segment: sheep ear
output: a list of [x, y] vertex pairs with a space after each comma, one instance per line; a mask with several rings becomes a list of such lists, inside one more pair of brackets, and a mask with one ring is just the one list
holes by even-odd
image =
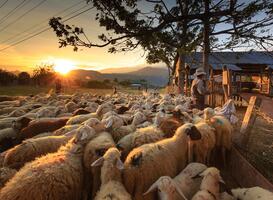
[[107, 123], [105, 126], [106, 129], [110, 128], [111, 126], [112, 128], [113, 123], [113, 119], [111, 118]]
[[140, 153], [138, 154], [133, 156], [132, 159], [132, 165], [136, 166], [140, 165], [141, 160], [142, 156], [142, 153]]
[[151, 192], [155, 191], [157, 189], [158, 185], [157, 180], [156, 182], [152, 184], [148, 190], [144, 193], [142, 194], [145, 195], [146, 195], [150, 193]]
[[203, 137], [202, 136], [200, 132], [196, 127], [197, 126], [192, 126], [186, 133], [190, 138], [192, 140], [199, 140]]
[[91, 167], [102, 166], [103, 165], [104, 159], [105, 158], [101, 157], [95, 161], [91, 164]]
[[116, 167], [120, 170], [123, 170], [124, 168], [124, 164], [123, 163], [119, 158], [116, 163]]
[[32, 119], [25, 117], [23, 117], [19, 120], [21, 124], [21, 129], [22, 129], [28, 126], [28, 125], [31, 120]]

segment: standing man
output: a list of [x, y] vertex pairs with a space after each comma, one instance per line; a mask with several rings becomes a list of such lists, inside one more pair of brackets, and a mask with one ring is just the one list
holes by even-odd
[[210, 94], [210, 92], [206, 89], [205, 82], [205, 78], [206, 74], [203, 68], [197, 68], [195, 74], [196, 78], [193, 80], [191, 88], [191, 95], [193, 99], [193, 101], [194, 107], [200, 110], [203, 110], [205, 106], [205, 95]]
[[56, 94], [60, 94], [62, 89], [62, 87], [61, 80], [58, 78], [57, 77], [55, 84], [55, 90]]

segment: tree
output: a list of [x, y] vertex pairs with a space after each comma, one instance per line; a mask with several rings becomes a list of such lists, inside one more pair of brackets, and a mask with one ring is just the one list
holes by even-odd
[[30, 80], [30, 74], [27, 72], [22, 72], [18, 74], [18, 82], [19, 84], [24, 85], [29, 84]]
[[42, 65], [36, 67], [36, 69], [34, 69], [32, 78], [37, 85], [42, 86], [47, 86], [51, 84], [55, 81], [55, 78], [56, 74], [53, 68], [53, 65], [46, 64], [42, 64]]
[[[100, 34], [99, 37], [102, 43], [95, 43], [90, 41], [84, 32], [83, 28], [63, 24], [60, 18], [53, 18], [49, 21], [51, 26], [59, 38], [60, 47], [71, 46], [76, 50], [80, 47], [109, 47], [109, 52], [114, 53], [122, 51], [130, 51], [136, 49], [139, 45], [148, 53], [147, 60], [153, 62], [162, 61], [169, 64], [169, 60], [180, 61], [177, 69], [174, 70], [179, 74], [178, 83], [181, 92], [183, 91], [185, 64], [185, 55], [190, 52], [197, 50], [203, 49], [203, 66], [208, 72], [208, 59], [210, 51], [215, 48], [220, 49], [233, 49], [239, 47], [246, 46], [249, 48], [254, 45], [258, 48], [267, 49], [273, 47], [273, 40], [268, 29], [273, 23], [273, 4], [271, 0], [252, 0], [242, 3], [236, 0], [178, 0], [174, 1], [164, 0], [114, 0], [110, 1], [104, 0], [88, 0], [88, 2], [92, 2], [97, 11], [96, 19], [102, 27], [105, 27], [107, 34]], [[148, 4], [144, 6], [140, 6], [140, 3]], [[175, 56], [171, 55], [172, 50]], [[172, 66], [177, 66], [175, 62]]]
[[2, 69], [0, 69], [0, 85], [2, 85], [6, 86], [11, 84], [17, 79], [16, 75], [12, 73]]

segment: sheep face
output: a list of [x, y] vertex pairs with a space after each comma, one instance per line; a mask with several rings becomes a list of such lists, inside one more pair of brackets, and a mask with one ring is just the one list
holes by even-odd
[[175, 199], [175, 197], [174, 197], [177, 190], [178, 194], [183, 198], [181, 199], [186, 199], [184, 194], [183, 193], [180, 189], [176, 182], [172, 180], [169, 176], [162, 176], [149, 188], [147, 192], [144, 193], [144, 195], [145, 195], [157, 189], [157, 192], [160, 200], [164, 200]]
[[16, 130], [20, 130], [26, 127], [27, 127], [31, 120], [32, 119], [30, 119], [26, 117], [22, 117], [18, 119], [12, 121], [12, 128]]
[[83, 124], [93, 128], [97, 133], [101, 132], [105, 130], [105, 126], [104, 125], [101, 121], [96, 118], [91, 118], [89, 119], [83, 123]]
[[113, 105], [109, 103], [105, 103], [101, 105], [100, 105], [97, 110], [96, 113], [100, 116], [101, 116], [106, 113], [112, 110], [113, 110]]
[[[92, 167], [99, 166], [103, 166], [101, 165], [105, 164], [109, 165], [113, 167], [115, 166], [117, 169], [122, 170], [124, 167], [122, 161], [120, 159], [121, 155], [118, 149], [113, 147], [111, 148], [109, 148], [103, 156], [95, 161], [91, 164]], [[108, 163], [103, 163], [106, 161]], [[102, 173], [103, 174], [104, 174], [103, 170]], [[109, 170], [111, 170], [110, 168]]]
[[85, 144], [93, 138], [95, 137], [96, 133], [94, 129], [86, 125], [84, 125], [80, 127], [76, 130], [76, 135], [74, 139], [74, 143], [79, 144]]

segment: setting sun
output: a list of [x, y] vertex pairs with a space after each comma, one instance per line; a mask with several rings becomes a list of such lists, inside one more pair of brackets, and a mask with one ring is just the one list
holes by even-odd
[[71, 71], [71, 70], [75, 69], [75, 67], [74, 63], [68, 60], [55, 60], [54, 63], [54, 70], [59, 73], [63, 75], [65, 75]]

